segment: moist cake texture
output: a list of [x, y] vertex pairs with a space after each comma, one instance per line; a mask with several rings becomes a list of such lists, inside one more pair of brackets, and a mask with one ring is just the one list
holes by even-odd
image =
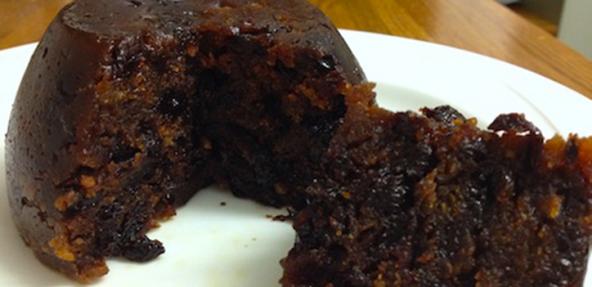
[[272, 206], [288, 206], [292, 211], [298, 242], [283, 261], [282, 286], [581, 286], [585, 272], [591, 228], [592, 140], [571, 136], [566, 140], [557, 137], [545, 142], [540, 132], [520, 115], [502, 115], [485, 132], [449, 106], [423, 110], [423, 114], [390, 112], [376, 106], [372, 89], [347, 46], [327, 17], [304, 0], [77, 0], [63, 9], [48, 29], [31, 60], [14, 105], [7, 136], [8, 197], [18, 231], [42, 262], [82, 282], [90, 282], [108, 272], [105, 257], [123, 257], [136, 262], [150, 261], [165, 251], [161, 242], [147, 237], [146, 232], [168, 218], [199, 189], [213, 183], [227, 186], [234, 194]]
[[582, 286], [586, 270], [591, 231], [591, 138], [581, 139], [573, 135], [566, 141], [558, 136], [545, 142], [540, 132], [520, 114], [501, 115], [489, 126], [490, 132], [477, 129], [475, 119], [467, 119], [448, 106], [422, 110], [424, 114], [387, 112], [376, 107], [350, 104], [342, 125], [338, 129], [323, 160], [323, 175], [306, 190], [314, 200], [294, 217], [294, 227], [298, 235], [296, 245], [282, 262], [285, 272], [282, 283], [287, 286]]

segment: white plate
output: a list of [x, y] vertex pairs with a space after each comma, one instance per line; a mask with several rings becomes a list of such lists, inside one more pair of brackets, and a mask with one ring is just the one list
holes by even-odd
[[[386, 107], [397, 110], [448, 104], [456, 107], [467, 115], [474, 116], [485, 126], [498, 114], [506, 112], [521, 112], [538, 125], [547, 137], [557, 133], [567, 135], [570, 131], [592, 136], [592, 126], [589, 119], [592, 114], [592, 102], [581, 95], [552, 81], [518, 67], [476, 54], [444, 46], [394, 37], [360, 32], [342, 31], [345, 37], [364, 68], [369, 79], [378, 83], [379, 102]], [[229, 193], [210, 189], [198, 193], [186, 207], [180, 209], [176, 217], [149, 235], [164, 242], [168, 252], [148, 264], [136, 264], [118, 260], [109, 260], [110, 273], [96, 286], [124, 286], [128, 285], [161, 286], [234, 286], [255, 287], [276, 286], [281, 273], [278, 261], [286, 255], [294, 240], [294, 234], [289, 224], [271, 221], [265, 216], [279, 214], [283, 211], [263, 207], [249, 201], [235, 199]], [[46, 268], [37, 261], [19, 238], [10, 219], [5, 193], [3, 139], [0, 144], [0, 286], [70, 286], [72, 282]], [[0, 52], [0, 134], [5, 134], [10, 108], [19, 83], [34, 46], [30, 45]]]

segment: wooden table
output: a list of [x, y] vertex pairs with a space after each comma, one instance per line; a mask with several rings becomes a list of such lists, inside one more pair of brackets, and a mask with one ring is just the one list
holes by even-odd
[[[544, 31], [531, 24], [508, 9], [492, 0], [309, 0], [319, 7], [332, 19], [338, 27], [389, 34], [444, 44], [484, 54], [527, 68], [557, 81], [592, 98], [592, 62], [566, 46]], [[46, 26], [59, 9], [71, 0], [0, 0], [0, 49], [38, 40]]]

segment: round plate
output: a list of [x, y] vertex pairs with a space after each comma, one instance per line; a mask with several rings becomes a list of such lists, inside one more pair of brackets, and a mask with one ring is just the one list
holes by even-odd
[[[371, 80], [378, 84], [379, 103], [392, 110], [416, 110], [421, 107], [448, 104], [457, 108], [468, 116], [476, 117], [484, 127], [500, 113], [515, 112], [523, 113], [539, 127], [548, 138], [558, 133], [564, 135], [574, 132], [584, 135], [592, 135], [592, 125], [581, 119], [592, 113], [592, 102], [581, 95], [555, 82], [515, 66], [462, 50], [418, 41], [361, 32], [341, 31]], [[242, 286], [247, 287], [276, 286], [282, 272], [278, 262], [292, 246], [295, 235], [288, 223], [274, 222], [268, 217], [284, 212], [232, 197], [228, 192], [210, 188], [199, 193], [184, 207], [179, 210], [177, 216], [150, 233], [151, 237], [163, 241], [168, 251], [153, 262], [139, 264], [118, 260], [109, 260], [110, 273], [95, 286], [153, 285], [188, 286]], [[0, 141], [0, 243], [0, 286], [72, 286], [73, 282], [43, 266], [19, 238], [11, 220], [5, 195], [4, 142]], [[10, 109], [22, 75], [34, 48], [33, 44], [0, 52], [0, 134], [5, 134]]]

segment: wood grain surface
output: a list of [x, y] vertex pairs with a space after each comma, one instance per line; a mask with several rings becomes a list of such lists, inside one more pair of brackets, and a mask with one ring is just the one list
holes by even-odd
[[[309, 0], [320, 8], [341, 28], [369, 31], [423, 40], [453, 46], [497, 58], [523, 67], [555, 80], [587, 96], [592, 98], [592, 62], [560, 42], [552, 36], [493, 0]], [[47, 25], [63, 5], [70, 0], [0, 0], [0, 49], [36, 41], [40, 38]]]

